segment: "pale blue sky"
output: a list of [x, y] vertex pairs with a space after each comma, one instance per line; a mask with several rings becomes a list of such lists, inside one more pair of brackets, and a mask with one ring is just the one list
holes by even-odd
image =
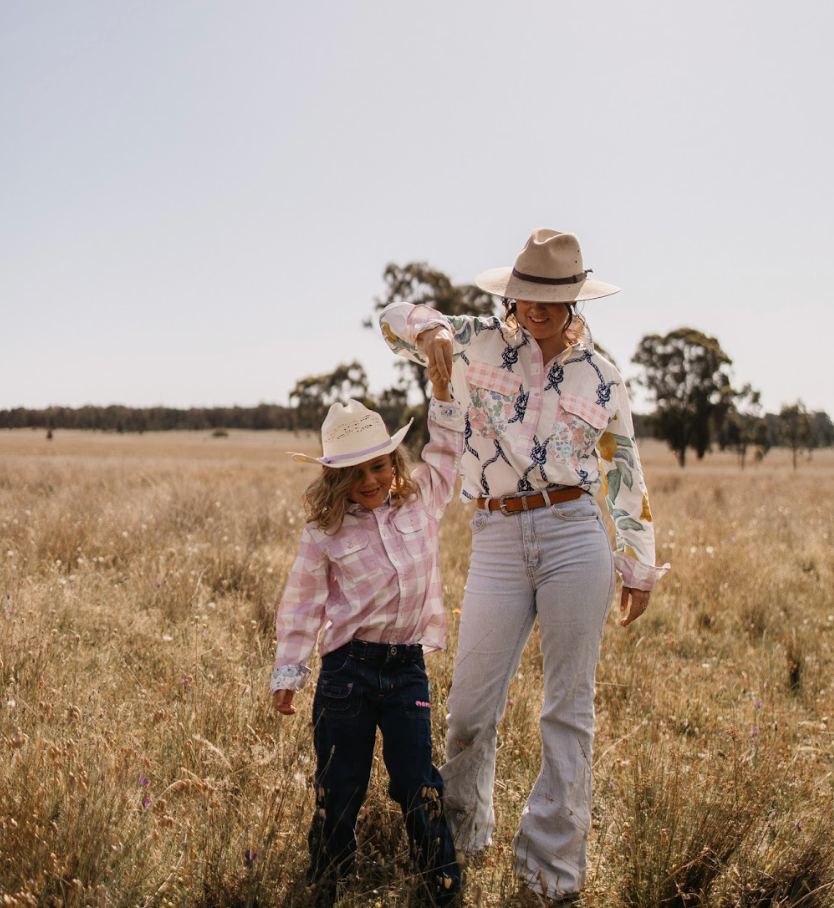
[[425, 260], [463, 284], [483, 269], [510, 264], [531, 230], [539, 225], [577, 233], [596, 277], [620, 285], [624, 292], [584, 307], [595, 335], [632, 376], [631, 356], [641, 336], [689, 324], [717, 337], [735, 362], [735, 379], [761, 388], [768, 410], [799, 398], [834, 415], [832, 229], [834, 140], [831, 113], [833, 7], [827, 2], [556, 2], [329, 0], [317, 3], [193, 0], [0, 0], [0, 408], [84, 403], [176, 406], [283, 403], [296, 379], [358, 357], [366, 366], [374, 391], [393, 381], [392, 359], [378, 335], [362, 328], [388, 261]]

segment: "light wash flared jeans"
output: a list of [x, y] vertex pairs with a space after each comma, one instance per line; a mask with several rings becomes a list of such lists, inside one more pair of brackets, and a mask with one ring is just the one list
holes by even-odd
[[595, 674], [604, 624], [616, 587], [609, 539], [599, 508], [590, 494], [579, 499], [558, 505], [504, 515], [498, 511], [476, 510], [472, 523], [473, 549], [465, 592], [449, 707], [446, 764], [440, 769], [445, 783], [447, 813], [458, 848], [472, 853], [488, 846], [495, 824], [493, 805], [497, 727], [504, 714], [510, 685], [535, 622], [539, 621], [544, 678], [544, 699], [541, 717], [542, 765], [514, 838], [515, 868], [531, 888], [552, 898], [580, 891], [585, 881], [587, 839], [591, 823], [591, 788]]

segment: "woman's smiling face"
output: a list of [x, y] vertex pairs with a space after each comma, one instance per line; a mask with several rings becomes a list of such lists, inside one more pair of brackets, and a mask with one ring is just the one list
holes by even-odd
[[516, 319], [539, 344], [546, 362], [568, 346], [564, 336], [564, 330], [570, 316], [569, 306], [565, 303], [545, 303], [516, 300]]

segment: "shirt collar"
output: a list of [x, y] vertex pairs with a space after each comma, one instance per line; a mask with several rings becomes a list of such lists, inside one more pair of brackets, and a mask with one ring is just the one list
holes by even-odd
[[[345, 508], [345, 513], [360, 517], [363, 514], [368, 514], [372, 512], [359, 503], [351, 501]], [[379, 507], [373, 510], [378, 510], [390, 507], [391, 496], [389, 494], [383, 503]]]

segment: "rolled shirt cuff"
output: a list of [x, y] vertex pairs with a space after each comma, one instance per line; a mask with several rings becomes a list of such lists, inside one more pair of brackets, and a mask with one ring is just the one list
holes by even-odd
[[644, 591], [651, 591], [662, 576], [672, 569], [668, 562], [662, 566], [649, 565], [638, 561], [620, 552], [615, 552], [613, 556], [616, 568], [622, 578], [623, 586]]
[[411, 335], [411, 339], [415, 342], [417, 337], [421, 334], [436, 327], [441, 327], [448, 328], [450, 323], [443, 317], [438, 317], [437, 310], [422, 304], [414, 305], [409, 313], [406, 320], [407, 331]]
[[308, 679], [311, 674], [311, 670], [304, 665], [300, 664], [287, 664], [274, 669], [271, 679], [270, 690], [271, 694], [280, 689], [286, 689], [296, 691], [300, 691], [305, 685]]
[[440, 426], [455, 431], [463, 432], [465, 427], [463, 411], [461, 405], [456, 401], [440, 401], [433, 397], [430, 401], [428, 418]]

